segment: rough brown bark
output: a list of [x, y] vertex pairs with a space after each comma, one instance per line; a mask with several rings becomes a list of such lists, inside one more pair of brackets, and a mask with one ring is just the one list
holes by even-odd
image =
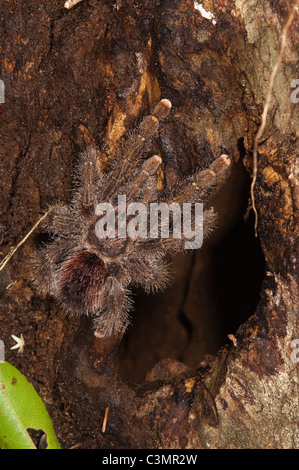
[[[0, 77], [5, 83], [5, 104], [0, 104], [1, 120], [1, 212], [0, 239], [3, 256], [23, 237], [51, 203], [68, 200], [74, 157], [91, 141], [101, 148], [103, 166], [112, 157], [115, 144], [146, 110], [162, 96], [173, 102], [173, 111], [160, 131], [159, 147], [164, 163], [161, 185], [174, 181], [189, 173], [198, 165], [206, 165], [225, 151], [235, 162], [231, 178], [214, 202], [219, 212], [218, 230], [201, 253], [178, 257], [174, 263], [174, 282], [165, 294], [145, 300], [142, 294], [138, 295], [132, 325], [121, 341], [99, 341], [93, 337], [89, 320], [68, 318], [51, 300], [38, 298], [27, 283], [25, 264], [37, 239], [33, 237], [17, 252], [1, 275], [1, 322], [0, 337], [6, 343], [6, 359], [18, 367], [36, 387], [48, 408], [63, 447], [105, 448], [298, 448], [298, 364], [291, 360], [291, 341], [299, 336], [297, 255], [298, 225], [298, 167], [297, 155], [298, 104], [291, 101], [291, 83], [298, 75], [296, 50], [298, 14], [289, 29], [285, 54], [274, 84], [266, 128], [259, 147], [256, 204], [259, 213], [258, 230], [263, 256], [252, 233], [252, 218], [249, 222], [251, 236], [240, 230], [249, 195], [253, 141], [258, 128], [272, 69], [279, 52], [281, 32], [294, 2], [225, 0], [220, 2], [203, 1], [204, 9], [214, 12], [216, 24], [202, 16], [192, 0], [84, 1], [68, 11], [63, 6], [64, 1], [1, 1]], [[230, 287], [225, 278], [231, 270], [230, 258], [224, 256], [227, 237], [236, 241], [242, 261]], [[228, 315], [229, 306], [222, 305], [220, 290], [231, 289], [234, 300], [244, 294], [234, 308], [241, 312], [234, 322]], [[26, 346], [22, 357], [8, 350], [12, 343], [10, 334], [24, 335]], [[256, 253], [253, 267], [244, 255], [249, 249]], [[107, 406], [109, 410], [105, 434], [100, 429]], [[226, 338], [227, 333], [235, 333], [235, 345]], [[9, 277], [14, 284], [8, 290]]]

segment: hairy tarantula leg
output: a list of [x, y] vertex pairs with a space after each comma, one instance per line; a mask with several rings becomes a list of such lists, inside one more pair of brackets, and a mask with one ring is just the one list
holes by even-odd
[[157, 131], [159, 126], [159, 121], [165, 118], [171, 109], [171, 105], [170, 101], [166, 99], [162, 99], [155, 107], [152, 111], [151, 115], [144, 117], [140, 124], [130, 135], [123, 149], [123, 163], [114, 171], [113, 180], [109, 179], [103, 195], [105, 197], [113, 192], [126, 173], [128, 173], [132, 167], [136, 168], [136, 161], [141, 160], [142, 150], [147, 143]]
[[154, 108], [149, 116], [144, 117], [140, 124], [137, 128], [131, 135], [128, 140], [124, 150], [124, 160], [129, 161], [135, 157], [140, 158], [140, 151], [151, 137], [155, 134], [158, 129], [159, 121], [165, 118], [168, 114], [171, 108], [171, 102], [166, 99], [162, 99]]
[[81, 155], [78, 167], [76, 168], [76, 172], [74, 180], [74, 192], [73, 201], [77, 205], [82, 208], [84, 212], [89, 212], [94, 209], [94, 190], [95, 184], [99, 178], [99, 173], [97, 165], [97, 160], [98, 152], [96, 148], [92, 147], [88, 147]]
[[144, 256], [137, 257], [132, 257], [127, 259], [126, 266], [132, 274], [132, 279], [131, 283], [137, 286], [140, 285], [144, 288], [147, 293], [153, 292], [157, 292], [164, 289], [168, 284], [170, 280], [169, 267], [167, 263], [163, 261], [159, 258], [152, 257], [148, 258]]
[[147, 179], [146, 183], [142, 197], [142, 203], [146, 205], [147, 204], [152, 201], [155, 200], [156, 196], [157, 184], [157, 176], [154, 174]]
[[131, 301], [129, 295], [130, 293], [116, 277], [112, 276], [108, 276], [105, 281], [103, 293], [103, 306], [97, 315], [96, 313], [93, 320], [93, 324], [95, 331], [95, 335], [98, 337], [106, 337], [121, 333], [123, 331], [124, 327], [129, 321], [129, 317], [128, 313], [131, 306]]
[[69, 234], [70, 228], [74, 228], [74, 224], [79, 225], [77, 220], [74, 222], [74, 215], [70, 209], [68, 205], [56, 205], [49, 208], [48, 214], [44, 221], [40, 225], [43, 231], [43, 232], [47, 232], [50, 234], [64, 236], [66, 233]]
[[229, 159], [228, 155], [223, 154], [213, 162], [210, 166], [210, 170], [214, 171], [216, 174], [220, 174], [227, 169], [228, 165], [229, 167], [231, 163], [230, 157]]
[[182, 188], [179, 189], [172, 199], [173, 202], [183, 203], [189, 201], [200, 201], [204, 196], [205, 200], [209, 193], [213, 192], [214, 189], [218, 180], [227, 176], [231, 163], [230, 158], [226, 155], [222, 155], [213, 162], [209, 169], [203, 170], [189, 178]]
[[164, 119], [168, 114], [171, 108], [171, 102], [167, 99], [162, 99], [154, 108], [151, 112], [152, 115], [155, 116], [160, 120]]
[[93, 167], [92, 162], [88, 161], [89, 162], [84, 162], [84, 180], [85, 178], [84, 190], [82, 193], [82, 205], [86, 208], [90, 208], [93, 204], [94, 187], [93, 182]]
[[135, 179], [131, 182], [129, 187], [126, 193], [128, 199], [137, 194], [140, 190], [141, 185], [151, 176], [155, 174], [162, 162], [162, 159], [158, 155], [154, 155], [154, 156], [146, 160], [143, 164], [141, 170], [137, 175]]
[[32, 284], [36, 291], [42, 295], [45, 295], [49, 293], [53, 294], [53, 282], [55, 267], [51, 261], [47, 254], [46, 249], [34, 251], [32, 255], [28, 264], [29, 271], [28, 276]]

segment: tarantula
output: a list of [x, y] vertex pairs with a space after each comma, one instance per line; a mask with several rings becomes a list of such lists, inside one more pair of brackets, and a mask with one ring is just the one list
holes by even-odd
[[[230, 166], [230, 160], [226, 155], [222, 155], [212, 163], [210, 167], [194, 174], [173, 188], [163, 191], [157, 191], [157, 171], [163, 160], [157, 155], [146, 158], [142, 157], [149, 144], [158, 133], [159, 121], [166, 117], [171, 107], [170, 101], [163, 98], [128, 137], [124, 146], [118, 152], [109, 170], [103, 175], [99, 168], [98, 156], [99, 152], [93, 147], [87, 148], [81, 155], [74, 184], [73, 194], [69, 205], [56, 205], [51, 209], [42, 229], [50, 240], [34, 253], [31, 265], [32, 279], [34, 285], [40, 294], [50, 294], [59, 302], [67, 313], [78, 315], [84, 314], [92, 316], [95, 334], [100, 337], [106, 337], [123, 332], [129, 320], [129, 311], [131, 307], [130, 286], [140, 285], [148, 292], [165, 288], [168, 281], [168, 267], [164, 259], [166, 254], [174, 254], [185, 249], [189, 236], [184, 233], [180, 238], [173, 236], [175, 227], [174, 218], [168, 221], [170, 235], [162, 237], [166, 222], [162, 220], [160, 212], [156, 223], [161, 231], [153, 230], [154, 237], [142, 236], [136, 230], [126, 234], [121, 224], [123, 215], [119, 210], [110, 212], [114, 216], [113, 225], [109, 225], [109, 219], [103, 217], [104, 211], [98, 208], [101, 202], [108, 203], [106, 217], [109, 212], [109, 207], [117, 205], [120, 195], [125, 196], [127, 204], [137, 200], [137, 208], [142, 203], [144, 207], [150, 209], [151, 204], [160, 202], [183, 204], [189, 201], [193, 203], [203, 203], [225, 178]], [[203, 237], [207, 235], [213, 227], [216, 217], [212, 208], [203, 211]], [[191, 227], [195, 225], [195, 214], [191, 214]], [[127, 219], [132, 222], [134, 214], [130, 213]], [[112, 226], [115, 230], [114, 234], [108, 233]]]

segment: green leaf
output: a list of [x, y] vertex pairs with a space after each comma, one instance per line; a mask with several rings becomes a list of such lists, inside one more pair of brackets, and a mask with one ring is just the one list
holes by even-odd
[[31, 383], [13, 366], [6, 362], [0, 362], [0, 448], [11, 449], [35, 449], [37, 448], [30, 436], [32, 430], [41, 430], [47, 443], [47, 449], [61, 449], [55, 434], [52, 423], [44, 404]]

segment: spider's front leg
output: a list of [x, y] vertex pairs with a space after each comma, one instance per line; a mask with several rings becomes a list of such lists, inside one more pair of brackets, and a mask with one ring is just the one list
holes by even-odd
[[[202, 241], [211, 233], [216, 221], [216, 215], [213, 209], [208, 210], [204, 209], [201, 214], [195, 210], [187, 214], [188, 226], [184, 227], [184, 204], [190, 204], [203, 203], [208, 200], [212, 193], [225, 179], [229, 173], [230, 164], [230, 160], [227, 155], [223, 155], [212, 163], [209, 169], [201, 171], [187, 179], [184, 183], [177, 186], [169, 197], [164, 199], [160, 207], [161, 211], [163, 204], [167, 203], [168, 208], [172, 207], [173, 213], [173, 219], [169, 236], [163, 238], [162, 234], [168, 231], [169, 223], [169, 217], [163, 218], [161, 212], [160, 216], [155, 218], [154, 229], [155, 236], [149, 239], [139, 239], [135, 241], [135, 247], [146, 254], [151, 253], [162, 254], [167, 252], [174, 253], [178, 251], [183, 251], [187, 248], [200, 248]], [[175, 226], [179, 228], [179, 234], [175, 235]], [[190, 241], [193, 237], [196, 243]], [[183, 218], [183, 232], [182, 229], [182, 216]], [[161, 233], [161, 238], [158, 237], [158, 233]], [[176, 209], [178, 212], [176, 216]]]
[[93, 147], [88, 147], [80, 156], [79, 163], [77, 166], [73, 181], [74, 186], [73, 190], [72, 205], [84, 214], [94, 213], [96, 203], [95, 199], [96, 190], [99, 186], [101, 180], [97, 164], [98, 150]]
[[135, 131], [130, 135], [128, 140], [125, 146], [123, 156], [124, 160], [128, 163], [135, 160], [139, 161], [142, 154], [142, 150], [145, 146], [152, 138], [156, 133], [158, 129], [159, 125], [159, 121], [163, 120], [168, 114], [171, 108], [171, 102], [166, 99], [162, 99], [152, 110], [149, 116], [144, 117], [142, 121]]
[[159, 121], [165, 118], [168, 114], [171, 108], [171, 102], [166, 99], [162, 99], [153, 109], [149, 115], [143, 118], [140, 124], [129, 136], [122, 150], [121, 161], [117, 161], [118, 166], [115, 167], [103, 190], [101, 195], [103, 199], [105, 199], [116, 194], [129, 176], [135, 174], [139, 164], [142, 159], [143, 151], [157, 132], [159, 125]]
[[126, 194], [127, 200], [135, 197], [142, 190], [144, 197], [142, 197], [143, 204], [145, 204], [155, 191], [155, 184], [153, 184], [151, 177], [156, 174], [157, 171], [163, 160], [157, 155], [155, 155], [144, 162], [140, 171], [136, 176], [129, 184]]
[[208, 199], [217, 188], [223, 184], [229, 173], [231, 162], [230, 158], [226, 155], [223, 154], [212, 163], [209, 168], [198, 172], [190, 177], [180, 185], [174, 188], [170, 197], [171, 202], [176, 202], [180, 203], [187, 202], [202, 202]]

